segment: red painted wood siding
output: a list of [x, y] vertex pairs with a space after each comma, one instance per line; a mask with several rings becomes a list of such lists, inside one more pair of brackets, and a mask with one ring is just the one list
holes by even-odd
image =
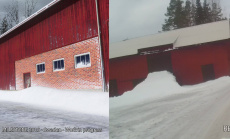
[[[118, 58], [110, 59], [110, 80], [116, 81], [116, 87], [117, 92], [112, 92], [111, 96], [115, 96], [123, 94], [126, 91], [132, 90], [134, 86], [133, 81], [136, 79], [142, 79], [147, 77], [148, 72], [153, 72], [161, 70], [168, 70], [172, 72], [176, 78], [178, 83], [182, 85], [191, 85], [199, 83], [204, 82], [202, 70], [202, 66], [212, 64], [214, 69], [215, 78], [218, 78], [224, 76], [230, 75], [230, 40], [222, 40], [224, 41], [212, 42], [208, 43], [194, 46], [190, 46], [184, 47], [164, 53], [163, 52], [144, 56], [139, 56], [137, 55]], [[160, 60], [160, 63], [157, 61]]]
[[115, 59], [110, 60], [110, 80], [116, 80], [117, 82], [117, 88], [118, 92], [116, 92], [120, 95], [124, 93], [125, 91], [132, 90], [133, 88], [133, 80], [138, 79], [146, 78], [148, 74], [148, 69], [147, 60], [146, 56], [134, 55], [136, 56], [129, 56], [125, 58], [121, 58]]
[[229, 50], [228, 46], [224, 43], [216, 43], [215, 46], [212, 44], [205, 44], [201, 46], [197, 47], [192, 47], [183, 49], [179, 49], [174, 51], [173, 50], [171, 54], [172, 60], [173, 72], [176, 77], [177, 81], [182, 85], [190, 85], [199, 83], [203, 82], [202, 68], [201, 67], [202, 65], [213, 64], [215, 76], [215, 78], [218, 78], [222, 76], [229, 75], [230, 68], [229, 65]]
[[0, 89], [10, 89], [10, 86], [15, 88], [15, 61], [39, 54], [45, 52], [68, 45], [74, 43], [94, 37], [98, 35], [97, 27], [97, 23], [96, 10], [95, 0], [62, 0], [60, 2], [26, 23], [17, 29], [0, 39]]
[[109, 0], [98, 0], [99, 14], [100, 26], [101, 32], [102, 50], [103, 54], [102, 52], [104, 62], [105, 76], [105, 78], [107, 86], [109, 86]]

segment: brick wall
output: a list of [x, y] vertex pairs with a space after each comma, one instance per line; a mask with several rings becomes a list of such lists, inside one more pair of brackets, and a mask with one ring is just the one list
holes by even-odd
[[[44, 53], [24, 59], [15, 62], [16, 74], [16, 90], [20, 90], [24, 88], [23, 73], [31, 72], [31, 86], [39, 86], [55, 88], [62, 89], [102, 89], [102, 85], [100, 55], [98, 40], [98, 36], [94, 38], [90, 39], [77, 43], [64, 47], [60, 48]], [[75, 68], [75, 63], [74, 56], [80, 54], [87, 53], [89, 52], [90, 54], [91, 67], [81, 68]], [[53, 60], [59, 59], [64, 57], [65, 66], [65, 70], [59, 71], [53, 71]], [[36, 68], [36, 64], [40, 63], [45, 62], [45, 73], [37, 74]]]

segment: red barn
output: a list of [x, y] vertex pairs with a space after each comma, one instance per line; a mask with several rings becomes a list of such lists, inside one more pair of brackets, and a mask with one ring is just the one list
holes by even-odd
[[206, 24], [170, 31], [129, 40], [111, 44], [110, 47], [110, 96], [117, 96], [122, 94], [126, 91], [132, 90], [136, 85], [144, 80], [149, 73], [157, 71], [167, 70], [173, 73], [180, 85], [191, 85], [214, 79], [230, 74], [230, 32], [229, 21], [221, 21], [218, 22]]
[[106, 90], [108, 87], [108, 57], [109, 53], [108, 48], [108, 41], [109, 0], [55, 0], [27, 19], [4, 34], [0, 36], [0, 89], [7, 90], [19, 90], [31, 86], [40, 86], [57, 88], [62, 89], [95, 89]]

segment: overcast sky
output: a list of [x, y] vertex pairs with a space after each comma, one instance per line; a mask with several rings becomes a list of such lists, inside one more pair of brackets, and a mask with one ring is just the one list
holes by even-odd
[[[2, 19], [4, 17], [5, 13], [4, 7], [11, 4], [13, 0], [0, 0], [0, 19]], [[52, 1], [54, 0], [37, 0], [36, 8], [35, 11], [39, 10], [40, 9]], [[24, 6], [25, 0], [18, 0], [19, 4], [20, 15], [22, 18], [24, 11]]]
[[[109, 24], [110, 22], [109, 28], [110, 26], [109, 32], [110, 30], [110, 42], [112, 43], [121, 41], [125, 39], [129, 39], [142, 36], [159, 33], [157, 32], [162, 30], [161, 29], [162, 25], [164, 22], [165, 17], [164, 14], [166, 13], [170, 0], [109, 0], [110, 4], [110, 19]], [[230, 9], [230, 0], [220, 0], [220, 4], [222, 5], [222, 9], [224, 14], [227, 18], [229, 17]]]

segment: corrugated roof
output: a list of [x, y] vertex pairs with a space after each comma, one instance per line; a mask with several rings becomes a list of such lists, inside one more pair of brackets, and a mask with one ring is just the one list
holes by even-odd
[[53, 6], [60, 1], [62, 0], [54, 0], [48, 4], [33, 14], [32, 15], [21, 22], [13, 27], [9, 30], [0, 36], [0, 40], [2, 38], [13, 31], [29, 21], [38, 15], [42, 13], [48, 9]]
[[110, 44], [110, 58], [114, 58], [119, 57], [130, 55], [137, 54], [138, 49], [144, 48], [153, 47], [170, 44], [172, 44], [174, 49], [175, 48], [182, 47], [192, 45], [210, 42], [221, 40], [224, 40], [230, 38], [229, 20], [225, 20], [223, 21], [216, 22], [205, 24], [175, 30], [147, 36], [132, 39], [120, 42]]

